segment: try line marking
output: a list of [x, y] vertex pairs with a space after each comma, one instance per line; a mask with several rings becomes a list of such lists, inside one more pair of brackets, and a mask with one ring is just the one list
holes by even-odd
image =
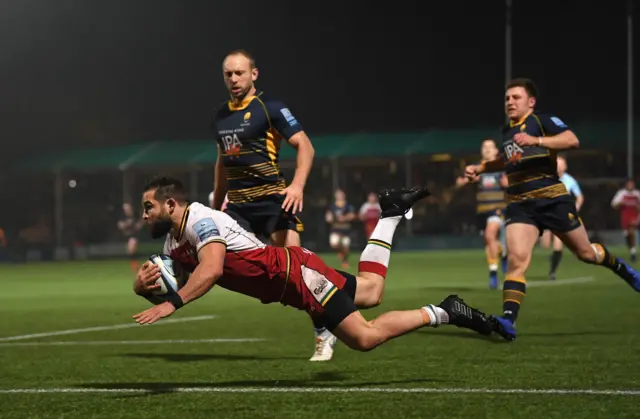
[[565, 285], [585, 283], [594, 281], [596, 279], [592, 276], [587, 276], [583, 277], [577, 277], [573, 278], [561, 279], [542, 281], [527, 281], [526, 288], [533, 287], [559, 286]]
[[189, 344], [222, 343], [241, 343], [262, 342], [266, 340], [262, 338], [212, 338], [208, 339], [188, 339], [166, 340], [125, 340], [103, 341], [60, 341], [38, 342], [4, 342], [0, 343], [0, 347], [29, 347], [52, 346], [98, 346], [121, 345], [147, 345], [170, 344]]
[[75, 394], [116, 393], [114, 394], [133, 393], [151, 394], [162, 392], [185, 393], [420, 393], [451, 394], [518, 394], [541, 395], [597, 395], [620, 396], [640, 396], [640, 390], [610, 389], [512, 389], [486, 388], [397, 388], [363, 387], [344, 388], [324, 387], [184, 387], [152, 389], [148, 388], [38, 388], [0, 389], [0, 394], [53, 394], [58, 393]]
[[[67, 335], [91, 332], [115, 330], [133, 328], [148, 327], [137, 324], [133, 319], [130, 323], [106, 326], [102, 326], [67, 330], [31, 334], [5, 337], [0, 337], [0, 342], [5, 342], [23, 340], [55, 336]], [[217, 317], [213, 315], [206, 315], [202, 316], [188, 317], [161, 320], [149, 326], [171, 324], [187, 322], [207, 320], [215, 318]]]

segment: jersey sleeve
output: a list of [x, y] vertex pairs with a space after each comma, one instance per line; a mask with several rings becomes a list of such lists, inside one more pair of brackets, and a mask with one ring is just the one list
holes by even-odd
[[583, 195], [580, 187], [577, 181], [574, 180], [571, 186], [570, 192], [574, 194], [576, 197], [581, 196]]
[[366, 202], [360, 207], [359, 214], [361, 217], [365, 215], [368, 210], [369, 205], [368, 202]]
[[617, 207], [622, 201], [624, 194], [624, 190], [619, 190], [615, 195], [611, 202], [611, 206], [613, 207]]
[[549, 135], [556, 135], [569, 130], [570, 129], [559, 117], [552, 115], [539, 115], [538, 117], [543, 128], [545, 132]]
[[207, 244], [214, 243], [219, 243], [227, 245], [226, 241], [221, 234], [222, 229], [221, 220], [216, 219], [216, 217], [208, 211], [191, 220], [186, 232], [185, 232], [187, 239], [192, 245], [196, 247], [196, 251], [198, 251]]
[[282, 102], [276, 101], [267, 101], [265, 104], [270, 121], [273, 128], [276, 129], [281, 136], [288, 140], [294, 135], [303, 130], [302, 126], [291, 112]]

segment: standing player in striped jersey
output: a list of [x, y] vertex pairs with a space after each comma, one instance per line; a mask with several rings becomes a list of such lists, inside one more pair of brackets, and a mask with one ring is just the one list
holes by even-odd
[[[567, 168], [566, 159], [562, 156], [557, 156], [557, 166], [559, 179], [564, 184], [572, 198], [575, 200], [576, 210], [579, 212], [584, 203], [584, 196], [578, 183], [573, 177], [566, 172]], [[550, 280], [556, 280], [556, 272], [562, 258], [563, 244], [562, 240], [556, 236], [555, 236], [548, 230], [546, 230], [541, 237], [541, 243], [543, 247], [548, 248], [551, 244], [551, 239], [553, 236], [553, 251], [551, 258], [549, 277]]]
[[[300, 235], [304, 227], [297, 215], [303, 208], [303, 191], [313, 163], [314, 149], [302, 127], [287, 106], [257, 90], [255, 84], [259, 73], [254, 60], [249, 53], [242, 49], [228, 53], [223, 62], [223, 76], [230, 98], [217, 112], [214, 119], [214, 128], [218, 143], [218, 158], [215, 166], [214, 189], [212, 208], [220, 210], [226, 195], [228, 199], [226, 213], [238, 222], [240, 226], [251, 233], [269, 238], [274, 246], [301, 246]], [[326, 361], [332, 359], [334, 346], [337, 340], [320, 321], [314, 318], [316, 343], [312, 361]], [[280, 169], [279, 152], [283, 140], [297, 150], [297, 164], [294, 177], [288, 185]]]
[[[506, 206], [504, 190], [507, 185], [507, 180], [503, 171], [487, 173], [482, 173], [479, 177], [477, 184], [477, 192], [476, 196], [477, 204], [477, 226], [484, 236], [486, 257], [489, 271], [489, 286], [492, 290], [498, 287], [498, 261], [502, 259], [503, 271], [506, 272], [506, 253], [500, 239], [504, 232], [502, 214]], [[490, 161], [496, 159], [500, 153], [496, 143], [493, 139], [485, 139], [482, 144], [481, 152], [483, 161]], [[457, 187], [462, 187], [470, 182], [466, 177], [459, 177], [456, 182]]]
[[620, 214], [621, 226], [624, 231], [630, 253], [631, 260], [635, 263], [636, 257], [636, 230], [637, 232], [640, 213], [640, 192], [635, 187], [635, 183], [633, 179], [628, 179], [624, 188], [619, 190], [614, 197], [611, 203], [612, 207], [619, 210]]

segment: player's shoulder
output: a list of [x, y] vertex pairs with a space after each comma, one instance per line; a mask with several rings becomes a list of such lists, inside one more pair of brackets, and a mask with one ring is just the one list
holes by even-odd
[[226, 101], [222, 102], [213, 109], [213, 121], [214, 123], [219, 120], [228, 116], [231, 112], [229, 105], [229, 101], [227, 99]]
[[200, 236], [204, 233], [219, 235], [223, 228], [228, 224], [230, 217], [222, 212], [211, 208], [198, 202], [194, 202], [189, 205], [188, 224], [189, 228], [198, 236]]
[[542, 124], [548, 123], [546, 124], [550, 123], [560, 128], [564, 129], [568, 128], [567, 124], [555, 113], [548, 111], [542, 111], [540, 112], [536, 111], [530, 115], [539, 120]]
[[271, 106], [278, 106], [283, 105], [283, 102], [274, 96], [263, 91], [260, 91], [256, 93], [255, 98], [266, 105]]

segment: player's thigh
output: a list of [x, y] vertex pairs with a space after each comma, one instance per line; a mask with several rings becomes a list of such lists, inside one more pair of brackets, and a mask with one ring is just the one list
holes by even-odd
[[551, 246], [553, 235], [550, 230], [544, 230], [541, 236], [540, 237], [540, 242], [541, 246], [545, 248], [549, 248]]
[[578, 227], [566, 232], [560, 232], [554, 233], [569, 249], [581, 259], [590, 260], [595, 258], [595, 254], [593, 249], [585, 227], [583, 225], [579, 225]]
[[310, 289], [313, 294], [314, 300], [311, 306], [310, 311], [312, 317], [321, 321], [327, 329], [333, 332], [345, 319], [358, 310], [356, 306], [353, 298], [346, 289], [327, 287], [318, 292], [319, 288]]
[[301, 244], [300, 234], [296, 231], [290, 230], [280, 230], [272, 233], [270, 237], [271, 243], [275, 246], [281, 247], [290, 246], [300, 246]]
[[516, 269], [526, 269], [530, 261], [532, 252], [540, 234], [540, 230], [538, 224], [534, 205], [530, 203], [518, 204], [510, 204], [505, 211], [505, 219], [506, 226], [505, 230], [506, 240], [506, 245], [508, 250], [509, 270]]
[[495, 215], [487, 218], [484, 233], [484, 237], [486, 242], [494, 242], [498, 240], [501, 228], [503, 223], [502, 219], [499, 216]]
[[331, 232], [329, 236], [329, 241], [330, 247], [334, 248], [334, 249], [339, 247], [340, 245], [341, 240], [342, 236], [340, 233], [336, 232]]

